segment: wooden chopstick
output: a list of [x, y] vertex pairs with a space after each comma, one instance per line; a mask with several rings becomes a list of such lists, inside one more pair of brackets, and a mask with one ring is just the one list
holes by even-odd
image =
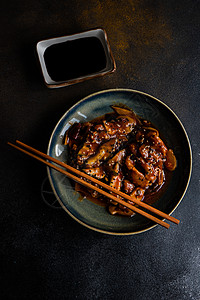
[[[170, 226], [169, 224], [145, 212], [118, 198], [108, 193], [101, 189], [97, 188], [97, 187], [92, 185], [78, 177], [68, 172], [45, 160], [13, 144], [9, 142], [8, 143], [9, 145], [38, 160], [61, 173], [65, 175], [69, 178], [87, 187], [88, 188], [95, 190], [105, 196], [127, 207], [133, 211], [142, 215], [153, 221], [158, 224], [168, 229]], [[39, 152], [38, 151], [39, 150], [33, 149], [36, 150], [35, 152]], [[50, 156], [48, 159], [52, 159]], [[22, 142], [17, 142], [20, 143]]]
[[[13, 144], [8, 142], [9, 145], [38, 160], [52, 168], [62, 173], [71, 179], [87, 187], [88, 188], [93, 189], [107, 197], [127, 207], [133, 211], [142, 215], [157, 223], [166, 228], [169, 228], [170, 225], [161, 220], [130, 204], [108, 193], [101, 189], [97, 188], [97, 187], [92, 185], [78, 177], [47, 161]], [[102, 182], [99, 181], [90, 176], [75, 169], [63, 163], [58, 160], [47, 155], [23, 143], [19, 141], [15, 141], [19, 144], [43, 157], [52, 161], [62, 166], [71, 170], [75, 173], [76, 173], [80, 176], [83, 176], [96, 183], [101, 184], [102, 187], [111, 188], [111, 187], [105, 184], [102, 185]], [[153, 209], [157, 212], [161, 213], [163, 218], [163, 214], [171, 218], [169, 219], [173, 218], [169, 216], [168, 215], [163, 213], [156, 209]], [[117, 195], [118, 191], [114, 189], [111, 190]], [[122, 193], [122, 195], [125, 198], [129, 197], [126, 194]], [[148, 209], [152, 206], [150, 206], [146, 204], [145, 205]], [[129, 200], [133, 201], [132, 197], [128, 198]], [[176, 224], [178, 224], [179, 220], [178, 221], [177, 219]]]
[[149, 205], [143, 202], [136, 199], [134, 199], [128, 195], [120, 191], [118, 191], [112, 187], [92, 177], [87, 174], [80, 171], [70, 166], [65, 163], [58, 160], [32, 147], [27, 145], [24, 143], [20, 141], [16, 140], [16, 143], [19, 144], [24, 147], [41, 156], [56, 163], [57, 164], [78, 175], [86, 178], [91, 181], [116, 194], [117, 194], [122, 197], [137, 204], [142, 207], [158, 215], [163, 218], [168, 220], [176, 224], [179, 224], [179, 220]]

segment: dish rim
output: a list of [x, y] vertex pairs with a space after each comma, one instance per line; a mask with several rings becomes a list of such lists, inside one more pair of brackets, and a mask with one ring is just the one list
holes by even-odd
[[[185, 187], [184, 191], [181, 197], [174, 208], [173, 209], [169, 214], [170, 215], [172, 214], [179, 205], [183, 199], [185, 195], [189, 185], [191, 177], [192, 169], [192, 150], [189, 138], [187, 133], [182, 123], [174, 111], [166, 104], [157, 98], [147, 93], [140, 91], [127, 88], [117, 88], [115, 89], [107, 89], [96, 92], [89, 95], [83, 98], [70, 107], [59, 120], [56, 124], [52, 133], [50, 137], [47, 150], [47, 154], [49, 154], [50, 149], [50, 145], [52, 141], [55, 132], [59, 124], [66, 116], [69, 112], [69, 111], [73, 109], [81, 103], [85, 101], [89, 98], [93, 97], [100, 94], [112, 92], [131, 92], [136, 93], [152, 98], [156, 101], [163, 105], [169, 110], [170, 110], [181, 126], [182, 129], [185, 135], [188, 144], [190, 156], [190, 165], [188, 177], [186, 186]], [[133, 235], [145, 232], [157, 226], [159, 224], [155, 224], [145, 229], [140, 230], [136, 232], [114, 232], [96, 228], [92, 226], [87, 224], [80, 220], [71, 213], [68, 210], [62, 202], [56, 192], [50, 175], [49, 167], [47, 167], [48, 179], [49, 177], [50, 184], [54, 193], [62, 208], [75, 220], [80, 224], [94, 231], [110, 235], [125, 236], [129, 235]]]

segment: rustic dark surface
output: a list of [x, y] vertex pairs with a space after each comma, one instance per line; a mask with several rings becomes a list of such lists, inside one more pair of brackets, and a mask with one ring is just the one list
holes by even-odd
[[[0, 111], [1, 148], [0, 187], [0, 299], [151, 299], [200, 300], [200, 240], [199, 225], [200, 205], [199, 174], [200, 144], [199, 125], [200, 55], [200, 1], [141, 1], [137, 0], [129, 1], [100, 1], [84, 0], [77, 1], [23, 0], [19, 1], [2, 1], [0, 7], [1, 40], [0, 53], [1, 66]], [[45, 204], [41, 195], [41, 186], [47, 175], [45, 167], [22, 154], [8, 147], [7, 141], [21, 140], [41, 150], [46, 151], [50, 135], [58, 120], [71, 105], [91, 93], [105, 89], [118, 87], [136, 89], [150, 94], [160, 99], [172, 108], [184, 125], [190, 139], [193, 152], [193, 172], [189, 188], [181, 204], [172, 215], [182, 221], [179, 226], [172, 225], [169, 231], [159, 227], [135, 236], [115, 237], [98, 233], [81, 226], [60, 209], [53, 209]], [[75, 33], [100, 26], [106, 29], [118, 70], [114, 74], [61, 89], [51, 90], [44, 85], [35, 54], [35, 46], [38, 41], [47, 38]]]

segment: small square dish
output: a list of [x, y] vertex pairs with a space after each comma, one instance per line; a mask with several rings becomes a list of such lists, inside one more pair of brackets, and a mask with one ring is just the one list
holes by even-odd
[[100, 28], [79, 33], [45, 40], [43, 40], [37, 43], [36, 48], [41, 68], [45, 83], [48, 88], [57, 88], [66, 86], [81, 82], [85, 80], [94, 78], [112, 73], [116, 70], [116, 65], [110, 47], [105, 30]]

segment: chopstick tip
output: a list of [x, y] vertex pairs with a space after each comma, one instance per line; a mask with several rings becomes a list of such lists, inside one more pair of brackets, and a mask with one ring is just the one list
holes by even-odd
[[163, 226], [167, 229], [169, 229], [170, 225], [168, 223], [164, 223], [165, 225]]

